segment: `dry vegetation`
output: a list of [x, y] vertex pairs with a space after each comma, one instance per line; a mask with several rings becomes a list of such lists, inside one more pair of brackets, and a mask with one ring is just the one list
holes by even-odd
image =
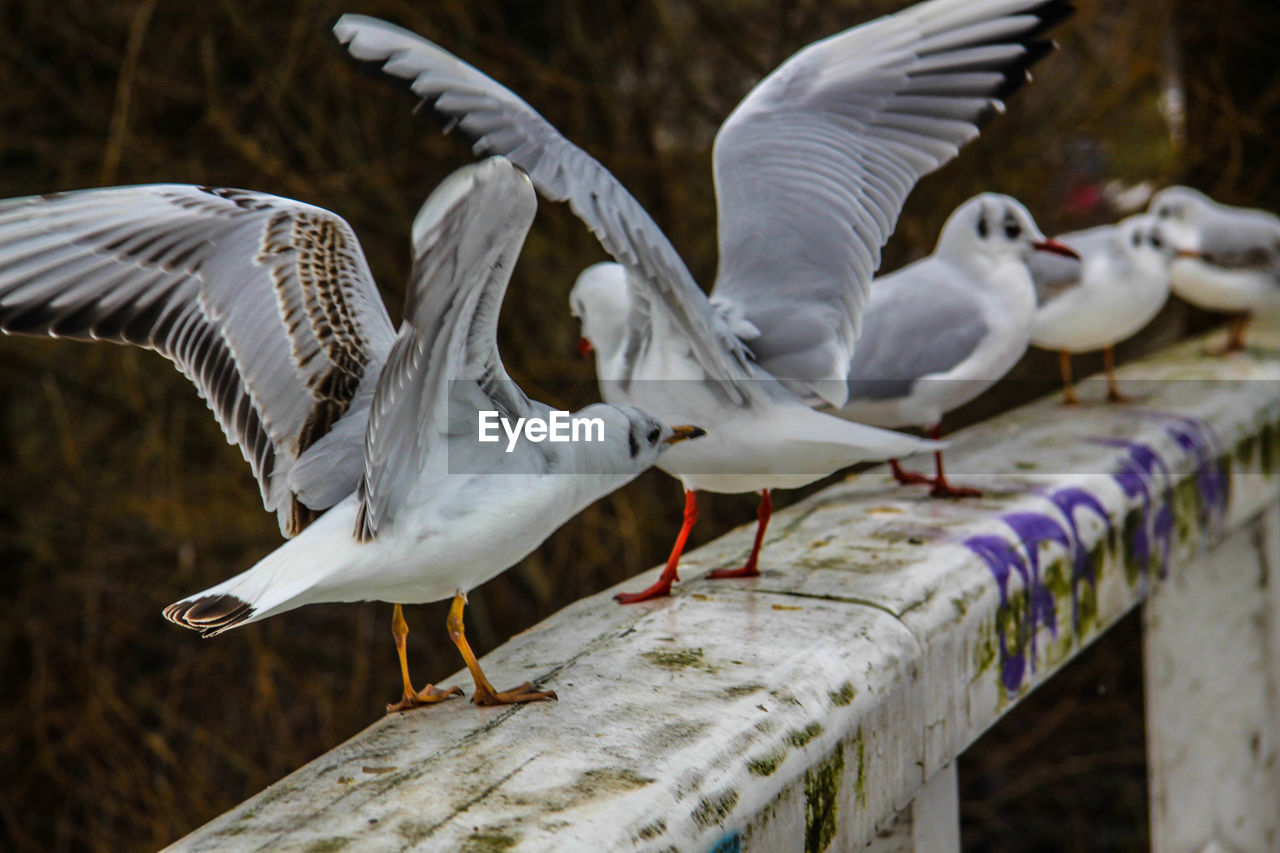
[[[399, 689], [385, 605], [311, 607], [207, 642], [161, 621], [161, 606], [241, 570], [279, 542], [275, 521], [261, 510], [255, 484], [188, 383], [152, 354], [110, 347], [0, 338], [0, 679], [7, 697], [0, 709], [0, 847], [18, 850], [147, 849], [172, 840], [371, 722]], [[347, 217], [360, 236], [396, 317], [406, 268], [408, 222], [431, 188], [469, 153], [412, 111], [408, 96], [355, 70], [327, 31], [344, 10], [380, 15], [429, 35], [509, 84], [617, 173], [664, 226], [701, 281], [713, 278], [716, 251], [708, 150], [716, 127], [752, 82], [804, 43], [900, 5], [898, 1], [673, 0], [522, 3], [382, 0], [178, 3], [153, 0], [6, 0], [1, 6], [0, 197], [119, 183], [196, 182], [266, 190], [323, 205]], [[1101, 176], [1162, 181], [1185, 176], [1230, 199], [1280, 206], [1275, 22], [1265, 0], [1145, 0], [1115, 8], [1080, 0], [1085, 9], [1059, 35], [1063, 46], [979, 143], [916, 192], [886, 258], [889, 267], [927, 251], [946, 212], [973, 192], [991, 188], [1021, 196], [1049, 232], [1084, 225], [1108, 212], [1072, 213], [1065, 203], [1075, 179], [1095, 167]], [[654, 473], [584, 512], [527, 560], [471, 597], [472, 641], [483, 651], [574, 599], [639, 572], [664, 556], [680, 513], [675, 483]], [[504, 315], [502, 348], [511, 371], [534, 396], [572, 406], [590, 399], [592, 370], [570, 358], [576, 333], [565, 304], [576, 271], [604, 255], [567, 210], [545, 205], [517, 270]], [[458, 665], [443, 629], [444, 605], [410, 608], [411, 650], [420, 678], [440, 678]], [[1174, 146], [1156, 107], [1162, 81], [1181, 61], [1190, 104], [1187, 144]], [[753, 518], [750, 498], [711, 498], [696, 540]], [[1156, 336], [1179, 335], [1186, 313], [1172, 308]], [[1053, 362], [1032, 358], [1022, 376], [1044, 376]], [[1125, 780], [1141, 779], [1141, 753], [1127, 761]], [[1027, 392], [1014, 386], [971, 417]]]

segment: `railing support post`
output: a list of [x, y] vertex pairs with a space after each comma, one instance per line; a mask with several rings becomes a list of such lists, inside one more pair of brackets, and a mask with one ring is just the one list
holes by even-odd
[[890, 826], [866, 849], [868, 853], [957, 853], [960, 849], [959, 810], [956, 764], [952, 763], [934, 775], [920, 790], [910, 804], [899, 812]]
[[1280, 850], [1280, 689], [1277, 679], [1280, 663], [1280, 512], [1274, 503], [1260, 516], [1163, 581], [1144, 606], [1144, 655], [1152, 849], [1161, 853], [1197, 853], [1204, 850]]

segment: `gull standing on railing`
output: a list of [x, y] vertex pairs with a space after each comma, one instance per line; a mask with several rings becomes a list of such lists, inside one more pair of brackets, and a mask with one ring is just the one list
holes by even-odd
[[[1034, 254], [1047, 253], [1080, 264], [1073, 250], [1044, 236], [1025, 207], [1010, 196], [984, 193], [961, 204], [944, 224], [934, 253], [893, 273], [875, 279], [864, 315], [864, 329], [848, 371], [848, 399], [838, 414], [856, 421], [888, 427], [921, 426], [934, 437], [940, 435], [943, 415], [982, 394], [1014, 366], [1028, 347], [1036, 297], [1027, 264]], [[941, 451], [936, 451], [934, 478], [902, 470], [896, 459], [891, 461], [892, 474], [901, 484], [930, 484], [935, 497], [981, 496], [977, 489], [951, 486], [945, 475]]]
[[[803, 485], [863, 459], [881, 459], [938, 447], [804, 411], [817, 398], [837, 407], [845, 403], [846, 376], [872, 276], [907, 194], [918, 179], [950, 160], [1027, 77], [1027, 68], [1052, 47], [1038, 37], [1073, 10], [1067, 0], [933, 0], [813, 43], [787, 60], [754, 88], [719, 128], [713, 155], [719, 219], [720, 268], [709, 300], [661, 230], [611, 173], [564, 137], [517, 95], [443, 49], [413, 33], [372, 18], [345, 14], [334, 31], [353, 56], [398, 77], [480, 153], [501, 153], [526, 169], [545, 198], [567, 202], [626, 271], [630, 306], [621, 341], [593, 340], [594, 345], [622, 351], [621, 379], [601, 383], [603, 398], [643, 404], [661, 417], [676, 412], [704, 418], [710, 437], [667, 454], [660, 466], [681, 480], [686, 490], [685, 522], [659, 581], [640, 593], [619, 595], [625, 603], [669, 594], [684, 543], [697, 516], [696, 490], [763, 493], [754, 547], [741, 569], [712, 572], [716, 577], [757, 575], [757, 559], [771, 510], [769, 489]], [[580, 317], [592, 312], [589, 295], [580, 290]]]
[[1176, 244], [1177, 253], [1170, 270], [1172, 291], [1191, 304], [1206, 310], [1229, 313], [1228, 338], [1221, 354], [1244, 350], [1246, 329], [1253, 313], [1264, 310], [1280, 311], [1280, 217], [1267, 211], [1234, 207], [1218, 203], [1202, 193], [1188, 187], [1176, 186], [1160, 191], [1153, 198], [1148, 210], [1159, 219]]
[[1079, 263], [1049, 256], [1033, 258], [1029, 265], [1036, 288], [1038, 306], [1033, 324], [1031, 342], [1034, 347], [1058, 352], [1064, 390], [1063, 403], [1071, 405], [1078, 403], [1071, 377], [1071, 354], [1102, 350], [1108, 386], [1107, 401], [1124, 403], [1129, 399], [1119, 390], [1114, 371], [1114, 346], [1137, 333], [1161, 311], [1170, 291], [1170, 267], [1175, 248], [1154, 216], [1140, 214], [1117, 223], [1061, 235], [1055, 239], [1081, 254]]
[[703, 433], [695, 427], [670, 428], [630, 405], [596, 404], [575, 414], [604, 423], [600, 442], [479, 444], [478, 411], [497, 411], [510, 420], [549, 416], [548, 406], [528, 399], [505, 372], [495, 344], [499, 307], [538, 203], [528, 177], [501, 157], [453, 173], [428, 199], [412, 225], [414, 261], [401, 330], [395, 333], [355, 236], [346, 222], [325, 209], [257, 192], [182, 185], [155, 185], [92, 190], [0, 201], [0, 331], [135, 344], [166, 355], [191, 380], [255, 471], [267, 509], [276, 511], [288, 541], [244, 573], [164, 609], [168, 620], [211, 636], [309, 603], [371, 600], [396, 602], [392, 620], [405, 693], [391, 711], [439, 701], [461, 691], [411, 687], [405, 649], [406, 627], [399, 602], [428, 602], [454, 596], [447, 627], [475, 680], [477, 704], [508, 704], [556, 697], [526, 684], [501, 693], [489, 684], [465, 638], [462, 618], [467, 592], [522, 559], [579, 510], [648, 469], [668, 446]]

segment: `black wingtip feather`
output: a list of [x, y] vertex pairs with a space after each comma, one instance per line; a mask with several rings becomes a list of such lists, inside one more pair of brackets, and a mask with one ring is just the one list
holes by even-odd
[[181, 601], [170, 605], [164, 609], [163, 614], [166, 619], [176, 624], [200, 632], [202, 636], [209, 637], [243, 623], [252, 617], [255, 611], [250, 604], [235, 596], [223, 594], [224, 595], [207, 596]]

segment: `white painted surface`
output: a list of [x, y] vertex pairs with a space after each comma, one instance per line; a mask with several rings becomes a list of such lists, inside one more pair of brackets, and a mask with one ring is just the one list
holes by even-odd
[[[706, 570], [740, 563], [753, 533], [748, 525], [687, 556], [675, 597], [628, 608], [610, 601], [611, 590], [576, 603], [484, 657], [485, 670], [502, 683], [531, 679], [559, 692], [560, 703], [484, 710], [460, 701], [383, 720], [174, 845], [181, 850], [243, 849], [588, 850], [854, 850], [863, 848], [985, 729], [1160, 583], [1162, 561], [1179, 580], [1200, 571], [1199, 553], [1276, 502], [1280, 472], [1280, 360], [1255, 355], [1208, 361], [1193, 341], [1122, 371], [1127, 390], [1152, 392], [1140, 410], [1092, 406], [1066, 412], [1052, 400], [1025, 407], [957, 435], [947, 459], [957, 481], [989, 488], [988, 498], [960, 502], [924, 500], [922, 489], [897, 489], [881, 469], [854, 477], [777, 514], [761, 558], [762, 578], [750, 581], [705, 581]], [[1097, 502], [1107, 521], [1084, 509], [1074, 513], [1085, 553], [1093, 553], [1097, 585], [1079, 584], [1082, 619], [1073, 625], [1070, 549], [1053, 541], [1036, 546], [1047, 599], [1034, 633], [1024, 606], [1027, 585], [1013, 572], [1004, 607], [991, 569], [965, 541], [977, 536], [1012, 543], [1012, 521], [1034, 517], [1066, 524], [1050, 498], [1074, 487]], [[1141, 496], [1126, 494], [1114, 472], [1140, 448], [1153, 459], [1147, 523], [1170, 501], [1170, 543], [1144, 567], [1134, 562], [1133, 533], [1144, 528]], [[1204, 524], [1206, 461], [1174, 436], [1186, 415], [1200, 419], [1207, 456], [1230, 463], [1230, 506]], [[1025, 672], [1002, 677], [1001, 634], [1011, 663], [1024, 656]], [[1203, 607], [1196, 618], [1227, 634], [1233, 625]], [[633, 589], [656, 577], [656, 569], [624, 585]], [[1083, 383], [1083, 396], [1101, 396], [1100, 383]], [[442, 682], [471, 687], [460, 674]]]
[[1274, 851], [1280, 848], [1280, 764], [1276, 761], [1280, 739], [1280, 707], [1277, 703], [1276, 604], [1277, 570], [1280, 566], [1280, 508], [1272, 506], [1260, 518], [1229, 536], [1222, 544], [1176, 573], [1145, 606], [1144, 622], [1152, 848], [1160, 853], [1195, 853], [1202, 850]]
[[887, 827], [879, 831], [876, 838], [865, 848], [867, 853], [958, 853], [960, 849], [960, 820], [957, 770], [953, 763], [926, 782], [909, 805], [898, 813]]

